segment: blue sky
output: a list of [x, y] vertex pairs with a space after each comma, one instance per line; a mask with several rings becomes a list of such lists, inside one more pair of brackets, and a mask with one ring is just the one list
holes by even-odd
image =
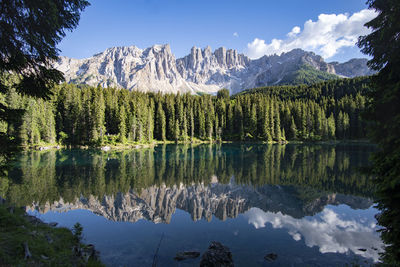
[[58, 46], [61, 51], [60, 55], [76, 58], [85, 58], [102, 51], [109, 47], [134, 45], [140, 48], [145, 48], [155, 44], [163, 44], [170, 43], [172, 51], [176, 57], [181, 57], [189, 53], [192, 46], [203, 47], [210, 45], [213, 50], [222, 46], [235, 49], [253, 58], [268, 54], [285, 52], [295, 47], [299, 47], [322, 55], [328, 61], [344, 61], [354, 57], [365, 57], [353, 44], [356, 36], [367, 31], [362, 25], [373, 17], [370, 11], [366, 11], [365, 1], [359, 0], [282, 0], [278, 1], [264, 0], [137, 0], [130, 1], [125, 0], [89, 0], [92, 4], [82, 13], [79, 26], [72, 32], [68, 32], [66, 36]]

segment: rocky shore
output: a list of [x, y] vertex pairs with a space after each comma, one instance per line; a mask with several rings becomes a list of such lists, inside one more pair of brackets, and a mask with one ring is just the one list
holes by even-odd
[[25, 212], [25, 208], [17, 208], [9, 205], [1, 198], [0, 205], [0, 266], [62, 266], [103, 266], [99, 259], [99, 254], [93, 245], [81, 243], [81, 239], [78, 232], [65, 228], [57, 227], [57, 223], [45, 223], [38, 218], [30, 215]]

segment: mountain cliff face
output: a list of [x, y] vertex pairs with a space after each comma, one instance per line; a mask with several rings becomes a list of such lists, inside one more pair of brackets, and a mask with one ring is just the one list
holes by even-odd
[[143, 50], [134, 46], [128, 47], [114, 47], [86, 59], [76, 59], [61, 57], [54, 67], [65, 73], [66, 82], [87, 84], [95, 86], [99, 84], [105, 87], [118, 87], [146, 92], [183, 93], [187, 92], [194, 93], [214, 93], [222, 88], [228, 88], [233, 93], [249, 88], [271, 85], [284, 84], [290, 84], [293, 80], [295, 73], [306, 66], [321, 74], [322, 79], [330, 79], [338, 76], [349, 77], [368, 75], [373, 73], [366, 65], [366, 59], [353, 59], [345, 63], [326, 63], [321, 56], [298, 49], [280, 55], [264, 56], [256, 60], [252, 60], [232, 49], [218, 48], [213, 53], [209, 45], [204, 49], [193, 47], [190, 54], [182, 58], [176, 59], [172, 53], [169, 44], [165, 45], [155, 45]]
[[330, 63], [335, 69], [337, 73], [343, 76], [348, 77], [364, 76], [371, 75], [375, 73], [373, 70], [369, 69], [367, 65], [368, 59], [362, 58], [355, 58], [343, 63], [334, 62]]
[[101, 200], [91, 196], [87, 198], [81, 197], [73, 203], [66, 203], [61, 199], [54, 203], [48, 203], [44, 205], [34, 204], [27, 209], [45, 212], [49, 210], [58, 211], [65, 211], [77, 209], [86, 209], [113, 221], [125, 221], [134, 222], [144, 219], [157, 223], [169, 223], [176, 208], [187, 211], [195, 221], [203, 219], [210, 221], [213, 215], [222, 221], [228, 218], [234, 218], [252, 208], [257, 207], [264, 211], [277, 212], [289, 215], [295, 218], [301, 218], [305, 216], [310, 216], [322, 211], [325, 206], [329, 204], [335, 205], [346, 204], [353, 208], [367, 209], [373, 204], [372, 200], [360, 197], [332, 193], [324, 194], [310, 201], [305, 201], [297, 197], [299, 190], [291, 186], [264, 185], [260, 187], [248, 186], [241, 186], [233, 184], [214, 184], [207, 186], [199, 184], [185, 187], [181, 185], [172, 187], [160, 186], [152, 186], [143, 190], [139, 193], [132, 190], [126, 193], [119, 193], [114, 196], [104, 196]]

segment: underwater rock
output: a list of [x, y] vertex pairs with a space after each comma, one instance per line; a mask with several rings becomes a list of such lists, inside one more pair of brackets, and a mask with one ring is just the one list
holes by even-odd
[[230, 252], [229, 248], [225, 246], [218, 242], [213, 241], [206, 252], [203, 255], [200, 263], [200, 267], [222, 266], [234, 266], [232, 257], [232, 253]]

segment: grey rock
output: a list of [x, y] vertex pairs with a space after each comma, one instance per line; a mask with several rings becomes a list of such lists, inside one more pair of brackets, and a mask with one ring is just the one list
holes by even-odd
[[[74, 203], [66, 203], [61, 199], [53, 203], [46, 203], [45, 205], [35, 204], [28, 209], [46, 212], [50, 210], [65, 211], [77, 209], [86, 209], [113, 221], [120, 221], [135, 222], [143, 219], [157, 223], [169, 223], [177, 208], [186, 211], [191, 214], [191, 218], [195, 221], [203, 219], [210, 221], [213, 216], [221, 220], [225, 220], [229, 218], [234, 218], [253, 207], [257, 207], [265, 211], [278, 212], [297, 218], [301, 218], [305, 216], [311, 216], [323, 210], [326, 205], [333, 205], [346, 204], [355, 209], [364, 209], [370, 207], [374, 202], [370, 199], [354, 196], [349, 196], [333, 193], [325, 194], [305, 203], [299, 200], [293, 192], [291, 187], [282, 186], [278, 191], [275, 185], [266, 185], [258, 187], [239, 185], [232, 183], [227, 185], [221, 184], [216, 184], [209, 186], [202, 184], [196, 184], [189, 186], [151, 186], [138, 192], [131, 190], [127, 192], [99, 198], [93, 196], [77, 198]], [[40, 220], [35, 217], [29, 217], [33, 220]]]
[[209, 46], [204, 49], [193, 47], [189, 55], [176, 59], [171, 51], [170, 46], [166, 45], [157, 45], [144, 49], [140, 49], [134, 46], [126, 47], [112, 47], [87, 59], [74, 59], [61, 56], [54, 66], [59, 70], [63, 72], [67, 82], [88, 84], [95, 86], [99, 84], [105, 87], [115, 87], [146, 92], [181, 93], [214, 93], [223, 88], [227, 88], [233, 93], [246, 89], [255, 87], [280, 84], [281, 80], [288, 74], [304, 65], [308, 65], [317, 70], [346, 77], [351, 77], [369, 75], [373, 73], [366, 65], [367, 59], [353, 59], [345, 63], [326, 63], [321, 56], [300, 49], [296, 49], [280, 55], [265, 56], [253, 60], [235, 50], [221, 47], [212, 52]]
[[228, 247], [225, 246], [218, 242], [213, 241], [206, 252], [203, 255], [200, 264], [201, 267], [233, 266], [234, 266], [232, 255]]
[[368, 59], [362, 58], [355, 58], [343, 63], [333, 62], [329, 64], [334, 67], [336, 74], [346, 77], [367, 76], [376, 73], [368, 67], [367, 65]]

